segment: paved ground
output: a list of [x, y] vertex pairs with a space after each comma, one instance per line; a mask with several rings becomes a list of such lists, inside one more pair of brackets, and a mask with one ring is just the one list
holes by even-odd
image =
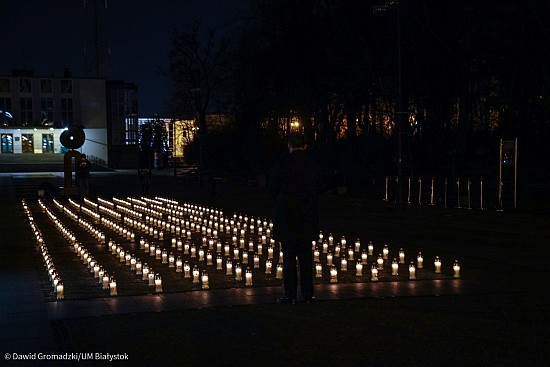
[[[526, 320], [520, 332], [534, 332], [526, 340], [547, 344], [550, 339], [544, 320], [549, 303], [546, 291], [550, 263], [547, 245], [550, 241], [549, 218], [508, 212], [458, 210], [429, 207], [411, 207], [406, 210], [395, 210], [382, 201], [375, 201], [359, 189], [344, 195], [324, 195], [321, 199], [321, 221], [324, 232], [407, 248], [421, 249], [428, 259], [438, 255], [450, 262], [456, 258], [463, 264], [462, 279], [438, 279], [419, 282], [388, 282], [356, 284], [317, 285], [319, 303], [307, 309], [300, 305], [293, 312], [295, 319], [276, 321], [303, 324], [315, 328], [315, 315], [340, 322], [311, 338], [311, 348], [322, 348], [315, 353], [326, 356], [308, 359], [320, 365], [337, 365], [338, 358], [332, 359], [322, 353], [323, 344], [313, 342], [318, 338], [339, 338], [339, 329], [349, 331], [354, 327], [332, 312], [376, 306], [376, 299], [394, 299], [395, 303], [384, 303], [379, 312], [390, 319], [405, 309], [421, 318], [428, 314], [427, 304], [438, 303], [433, 297], [450, 296], [453, 312], [465, 311], [461, 320], [469, 323], [484, 322], [492, 318], [478, 308], [493, 309], [503, 321], [490, 334], [522, 319]], [[231, 337], [239, 337], [238, 328], [227, 318], [258, 314], [277, 320], [283, 306], [274, 305], [274, 299], [283, 292], [281, 287], [263, 287], [171, 293], [57, 302], [47, 300], [42, 271], [20, 205], [21, 198], [35, 199], [37, 188], [46, 182], [59, 187], [64, 179], [47, 162], [48, 172], [9, 173], [5, 171], [32, 171], [3, 165], [0, 175], [0, 198], [3, 210], [0, 216], [0, 266], [2, 277], [0, 285], [1, 315], [0, 352], [12, 354], [82, 352], [85, 345], [94, 345], [94, 352], [105, 352], [105, 346], [86, 338], [85, 325], [97, 328], [120, 339], [127, 324], [129, 336], [139, 332], [139, 322], [150, 324], [155, 318], [156, 329], [150, 329], [151, 335], [161, 339], [167, 351], [149, 352], [143, 357], [141, 351], [121, 342], [118, 351], [134, 353], [132, 366], [153, 363], [177, 363], [165, 353], [179, 353], [165, 338], [177, 338], [178, 334], [165, 335], [170, 318], [178, 319], [192, 316], [203, 321], [207, 328], [232, 328]], [[194, 178], [174, 177], [171, 171], [155, 171], [152, 178], [152, 193], [264, 218], [271, 217], [272, 204], [265, 188], [247, 186], [245, 180], [225, 182], [214, 192], [209, 182], [201, 188]], [[139, 195], [141, 188], [135, 171], [104, 172], [93, 174], [92, 194], [106, 197]], [[274, 345], [269, 363], [239, 361], [241, 365], [277, 365], [278, 356], [287, 365], [294, 365], [293, 361], [283, 357], [285, 351], [290, 355], [298, 352]], [[548, 352], [536, 343], [527, 359], [533, 365], [548, 365]], [[523, 357], [513, 353], [505, 358], [494, 359], [500, 352], [489, 353], [483, 364], [502, 365], [517, 363]], [[364, 363], [344, 357], [341, 365], [383, 365], [383, 359], [373, 360], [365, 357]], [[502, 329], [504, 338], [499, 341], [511, 348], [523, 337]], [[391, 342], [400, 328], [392, 324], [392, 335], [378, 334], [388, 342], [386, 353], [390, 355], [396, 346]], [[211, 361], [209, 355], [218, 353], [209, 348], [201, 352], [196, 350], [192, 362]], [[253, 331], [264, 337], [282, 338], [265, 323], [262, 330]], [[437, 361], [424, 358], [411, 360], [411, 365], [438, 365]], [[38, 362], [28, 363], [1, 360], [1, 365], [43, 365]], [[476, 365], [475, 359], [455, 356], [464, 365]], [[433, 336], [448, 339], [453, 331], [439, 331]], [[189, 332], [207, 339], [214, 336], [193, 330]], [[226, 353], [237, 346], [229, 342], [227, 347], [217, 347]], [[424, 351], [430, 348], [425, 340], [417, 348]], [[236, 358], [228, 358], [228, 365], [238, 364]], [[347, 353], [366, 354], [361, 348]], [[359, 348], [357, 343], [349, 341], [352, 348]], [[100, 365], [104, 362], [95, 361], [87, 365]], [[401, 364], [390, 358], [390, 365]], [[411, 350], [415, 344], [409, 344], [405, 350]], [[377, 343], [377, 348], [383, 348], [384, 343]], [[108, 329], [112, 323], [117, 329]]]

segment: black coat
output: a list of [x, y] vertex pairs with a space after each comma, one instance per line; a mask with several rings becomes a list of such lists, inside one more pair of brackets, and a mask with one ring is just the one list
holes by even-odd
[[316, 239], [319, 231], [318, 210], [318, 196], [321, 178], [321, 170], [319, 164], [310, 158], [305, 150], [296, 150], [280, 161], [274, 166], [270, 179], [269, 189], [276, 203], [274, 226], [272, 235], [274, 239], [283, 243], [290, 241], [309, 242]]

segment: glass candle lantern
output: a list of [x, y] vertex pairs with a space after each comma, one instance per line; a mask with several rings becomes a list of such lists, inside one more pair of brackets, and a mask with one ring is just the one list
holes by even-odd
[[373, 264], [371, 268], [371, 281], [378, 281], [378, 272], [377, 265], [375, 264]]
[[363, 275], [362, 270], [363, 270], [363, 266], [360, 261], [357, 261], [356, 266], [356, 276], [358, 276], [359, 277]]
[[319, 262], [317, 262], [315, 266], [316, 273], [315, 277], [317, 278], [321, 278], [322, 276], [322, 264]]
[[361, 254], [361, 261], [363, 265], [367, 265], [368, 256], [366, 250], [363, 250]]
[[253, 285], [252, 272], [248, 267], [245, 274], [245, 285], [247, 286], [251, 286]]
[[435, 260], [434, 261], [435, 273], [441, 273], [441, 261], [439, 257], [440, 256], [436, 256]]
[[377, 259], [377, 269], [380, 271], [384, 269], [384, 261], [382, 253], [381, 255], [380, 253]]
[[232, 275], [233, 273], [233, 265], [231, 260], [227, 260], [226, 263], [226, 275]]
[[416, 278], [416, 268], [413, 261], [409, 265], [409, 279], [411, 280], [415, 280]]
[[205, 271], [203, 271], [201, 278], [201, 288], [205, 290], [209, 289], [209, 277], [207, 272]]
[[266, 261], [266, 267], [265, 274], [267, 275], [271, 275], [272, 271], [272, 260], [268, 259]]
[[176, 262], [176, 272], [181, 274], [183, 265], [183, 261], [181, 257], [182, 256], [178, 256]]
[[116, 296], [117, 294], [117, 287], [116, 280], [112, 277], [111, 276], [109, 283], [110, 296]]
[[399, 262], [400, 264], [404, 264], [405, 262], [405, 253], [403, 249], [401, 248], [400, 247], [399, 254]]
[[278, 263], [276, 269], [276, 279], [282, 279], [283, 277], [283, 265], [280, 263]]
[[338, 273], [336, 267], [334, 266], [332, 266], [330, 272], [330, 283], [337, 283], [338, 281], [338, 276], [337, 278]]
[[240, 265], [238, 263], [235, 268], [235, 280], [238, 281], [242, 281], [242, 269]]
[[422, 269], [423, 267], [423, 256], [421, 252], [419, 252], [417, 258], [417, 267], [418, 269]]
[[341, 260], [341, 271], [343, 272], [347, 272], [347, 268], [348, 262], [346, 258], [344, 256]]
[[332, 266], [333, 264], [333, 256], [331, 252], [329, 251], [327, 255], [327, 264], [328, 266]]
[[156, 273], [154, 282], [155, 284], [155, 292], [159, 293], [163, 291], [162, 286], [162, 280], [160, 275]]
[[191, 269], [190, 265], [188, 261], [185, 261], [184, 266], [183, 264], [184, 278], [190, 279], [191, 277]]
[[200, 281], [199, 277], [200, 273], [199, 274], [199, 269], [195, 266], [193, 269], [193, 282], [194, 284], [198, 284]]
[[388, 245], [384, 245], [382, 255], [383, 255], [383, 259], [386, 260], [388, 259], [389, 251]]
[[361, 252], [361, 246], [360, 239], [357, 239], [355, 243], [355, 252], [359, 252], [357, 253]]
[[394, 276], [398, 276], [398, 263], [397, 259], [394, 258], [392, 262], [392, 275]]
[[374, 245], [373, 245], [372, 241], [369, 241], [368, 248], [368, 254], [369, 256], [373, 256], [374, 249]]
[[453, 264], [453, 278], [460, 278], [460, 265], [458, 261], [459, 260], [455, 260]]

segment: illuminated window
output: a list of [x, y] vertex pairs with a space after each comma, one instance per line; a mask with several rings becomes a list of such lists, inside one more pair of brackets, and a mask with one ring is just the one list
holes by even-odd
[[21, 138], [22, 146], [22, 153], [34, 153], [34, 138], [33, 134], [22, 134]]
[[4, 153], [13, 153], [13, 135], [11, 134], [1, 134], [0, 138], [1, 142], [1, 152]]

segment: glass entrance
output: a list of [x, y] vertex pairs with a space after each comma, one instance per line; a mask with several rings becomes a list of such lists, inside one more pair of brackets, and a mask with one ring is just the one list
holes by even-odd
[[22, 146], [22, 153], [34, 153], [34, 139], [33, 134], [22, 134], [21, 138]]
[[11, 134], [1, 134], [1, 153], [13, 153], [13, 135]]
[[45, 153], [53, 153], [54, 151], [54, 135], [52, 134], [42, 134], [42, 152]]

